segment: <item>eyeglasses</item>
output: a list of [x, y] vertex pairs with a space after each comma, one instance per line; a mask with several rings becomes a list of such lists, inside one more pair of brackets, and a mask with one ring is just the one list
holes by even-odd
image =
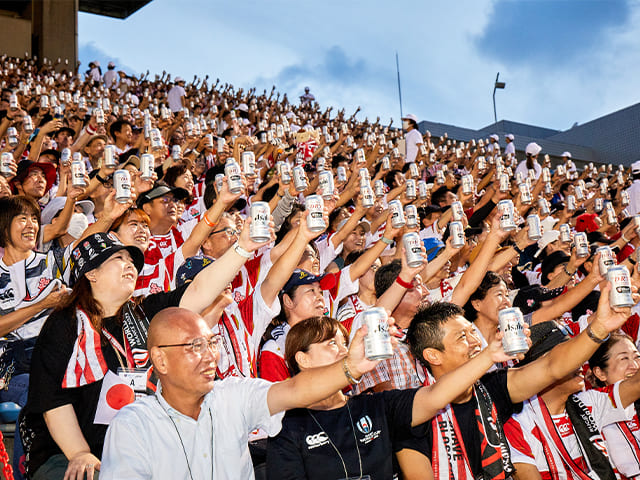
[[164, 196], [159, 198], [156, 200], [160, 200], [160, 202], [166, 205], [170, 203], [177, 203], [178, 201], [175, 197], [171, 196]]
[[216, 335], [208, 339], [203, 337], [199, 337], [195, 339], [188, 343], [176, 344], [162, 345], [158, 345], [158, 348], [179, 347], [188, 347], [193, 353], [197, 355], [201, 355], [205, 353], [206, 349], [208, 348], [214, 353], [218, 352], [220, 348], [221, 341], [221, 337], [218, 335]]
[[231, 227], [227, 227], [222, 229], [211, 232], [210, 236], [211, 235], [223, 232], [225, 232], [227, 236], [231, 237], [239, 235], [240, 232], [238, 230], [234, 229]]

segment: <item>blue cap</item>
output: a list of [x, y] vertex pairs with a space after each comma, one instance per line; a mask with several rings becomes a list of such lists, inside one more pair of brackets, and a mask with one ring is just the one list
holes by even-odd
[[439, 239], [435, 237], [428, 237], [423, 239], [423, 243], [425, 247], [427, 255], [428, 260], [430, 263], [445, 246], [445, 244]]
[[184, 263], [178, 268], [176, 275], [176, 287], [179, 287], [183, 285], [188, 281], [192, 279], [203, 269], [214, 262], [214, 258], [207, 256], [194, 256], [186, 259]]

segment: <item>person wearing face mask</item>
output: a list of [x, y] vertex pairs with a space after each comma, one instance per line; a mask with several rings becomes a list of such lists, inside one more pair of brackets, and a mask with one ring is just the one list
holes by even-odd
[[418, 129], [418, 118], [413, 114], [408, 114], [402, 118], [402, 126], [405, 131], [406, 153], [405, 163], [409, 164], [415, 162], [419, 152], [420, 145], [423, 145], [423, 139]]

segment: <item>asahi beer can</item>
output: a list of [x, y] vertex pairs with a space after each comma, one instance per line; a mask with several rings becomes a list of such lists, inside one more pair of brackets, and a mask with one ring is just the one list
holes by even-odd
[[40, 98], [40, 107], [41, 109], [45, 109], [49, 108], [49, 99], [47, 95], [42, 95]]
[[622, 192], [621, 190], [621, 205], [625, 207], [629, 205], [630, 203], [630, 198], [629, 194], [627, 190], [623, 190]]
[[385, 171], [387, 171], [391, 169], [390, 160], [391, 159], [387, 156], [384, 156], [382, 159], [382, 169]]
[[103, 109], [98, 107], [94, 109], [94, 113], [97, 125], [104, 125], [105, 123], [105, 117]]
[[405, 251], [406, 260], [409, 267], [413, 268], [421, 266], [423, 263], [422, 249], [421, 251], [422, 242], [417, 232], [410, 232], [403, 235], [402, 240]]
[[604, 203], [603, 198], [599, 197], [598, 196], [595, 200], [594, 204], [594, 208], [597, 213], [603, 212], [602, 211], [604, 207]]
[[461, 221], [452, 221], [449, 225], [449, 231], [451, 239], [451, 243], [452, 247], [457, 248], [462, 248], [465, 244], [465, 240], [464, 227]]
[[250, 215], [252, 220], [250, 226], [250, 238], [256, 242], [265, 242], [271, 239], [269, 226], [270, 218], [270, 208], [268, 202], [258, 201], [252, 203], [250, 209]]
[[336, 173], [337, 177], [337, 181], [341, 183], [347, 181], [347, 175], [346, 168], [343, 166], [338, 166], [337, 169]]
[[575, 199], [578, 201], [584, 201], [584, 194], [583, 190], [580, 185], [576, 185], [574, 188], [575, 194]]
[[441, 185], [445, 184], [446, 180], [444, 171], [442, 170], [438, 170], [436, 173], [436, 184]]
[[129, 171], [123, 169], [117, 170], [113, 173], [113, 185], [116, 192], [115, 196], [115, 200], [119, 203], [127, 203], [131, 198], [131, 180]]
[[409, 166], [410, 176], [415, 179], [418, 178], [419, 178], [420, 175], [418, 167], [416, 163], [415, 162], [411, 162]]
[[362, 205], [365, 208], [369, 208], [373, 206], [375, 202], [374, 193], [369, 182], [367, 180], [362, 186], [361, 184], [360, 190]]
[[115, 168], [118, 163], [116, 160], [116, 149], [115, 145], [106, 145], [104, 148], [104, 166], [107, 168]]
[[529, 228], [528, 234], [528, 238], [533, 241], [539, 240], [542, 236], [542, 229], [540, 220], [539, 216], [535, 214], [530, 214], [532, 215], [527, 216], [526, 221]]
[[218, 192], [218, 193], [222, 190], [224, 181], [224, 174], [220, 173], [221, 174], [216, 174], [215, 179], [215, 184], [216, 192]]
[[245, 174], [249, 176], [255, 176], [255, 167], [256, 165], [254, 152], [250, 151], [246, 151], [241, 153], [241, 160], [242, 168]]
[[416, 199], [417, 198], [417, 194], [416, 181], [413, 179], [407, 179], [406, 181], [405, 190], [407, 199], [412, 200]]
[[406, 226], [409, 228], [414, 228], [418, 227], [419, 219], [416, 205], [406, 205], [404, 210], [406, 221]]
[[140, 156], [140, 165], [141, 179], [147, 181], [152, 179], [154, 171], [155, 163], [155, 157], [151, 154], [145, 153]]
[[544, 194], [546, 195], [550, 195], [553, 193], [552, 186], [551, 182], [545, 182], [544, 185]]
[[242, 191], [243, 186], [240, 168], [237, 162], [233, 159], [229, 159], [226, 163], [224, 171], [227, 178], [228, 187], [231, 194], [236, 194]]
[[422, 201], [428, 197], [428, 190], [426, 182], [424, 180], [420, 180], [417, 182], [418, 196]]
[[368, 169], [364, 168], [360, 168], [359, 171], [359, 179], [361, 180], [366, 179], [367, 181], [371, 178], [370, 177]]
[[473, 193], [474, 187], [474, 180], [472, 175], [468, 174], [463, 176], [462, 177], [462, 191], [465, 195], [469, 195]]
[[26, 115], [23, 120], [23, 128], [26, 133], [29, 134], [33, 133], [34, 129], [33, 123], [31, 117], [28, 115]]
[[600, 192], [602, 195], [606, 195], [608, 191], [608, 182], [607, 178], [603, 178], [601, 181], [600, 186]]
[[569, 225], [565, 223], [566, 224], [561, 224], [559, 228], [560, 236], [560, 241], [566, 243], [572, 242], [571, 241], [571, 229]]
[[550, 214], [550, 207], [548, 201], [544, 198], [539, 198], [538, 203], [538, 208], [540, 215], [541, 215], [545, 216]]
[[391, 222], [393, 228], [400, 228], [405, 226], [406, 222], [404, 215], [402, 204], [399, 200], [391, 200], [388, 205], [391, 215]]
[[551, 180], [551, 176], [550, 171], [548, 167], [544, 167], [542, 170], [542, 176], [543, 182], [550, 182]]
[[511, 187], [511, 184], [510, 179], [508, 174], [504, 173], [500, 175], [499, 180], [499, 186], [500, 192], [506, 192], [510, 191]]
[[321, 156], [321, 157], [318, 158], [316, 164], [316, 170], [319, 172], [321, 172], [325, 170], [326, 168], [326, 162], [325, 158]]
[[600, 273], [601, 275], [606, 276], [609, 269], [617, 264], [615, 255], [612, 250], [609, 246], [601, 246], [596, 249], [596, 254], [600, 253], [599, 265]]
[[292, 169], [294, 185], [296, 191], [301, 192], [307, 189], [308, 185], [303, 166], [297, 165]]
[[7, 130], [8, 141], [7, 142], [11, 147], [15, 147], [18, 145], [19, 141], [18, 133], [16, 128], [14, 127], [9, 127]]
[[366, 163], [365, 154], [363, 149], [360, 148], [356, 150], [355, 155], [355, 159], [356, 163]]
[[508, 231], [514, 230], [516, 226], [514, 218], [514, 206], [512, 201], [508, 199], [499, 201], [497, 206], [500, 217], [500, 226], [503, 230]]
[[3, 152], [0, 156], [0, 174], [5, 177], [8, 178], [13, 176], [12, 166], [13, 160], [13, 154], [9, 152]]
[[326, 224], [323, 217], [324, 207], [324, 203], [323, 198], [319, 195], [311, 195], [305, 198], [305, 204], [306, 210], [310, 213], [307, 217], [307, 227], [313, 232], [320, 232], [326, 230]]
[[291, 181], [291, 170], [289, 164], [283, 161], [281, 161], [277, 163], [277, 169], [280, 176], [283, 184], [288, 185]]
[[581, 258], [588, 257], [590, 252], [589, 247], [587, 236], [585, 232], [577, 232], [574, 236], [574, 240], [576, 251], [576, 255]]
[[224, 152], [225, 140], [223, 137], [218, 137], [217, 140], [217, 153], [222, 153]]
[[529, 348], [526, 335], [524, 331], [525, 324], [523, 314], [519, 308], [508, 308], [499, 311], [499, 326], [500, 330], [503, 334], [502, 342], [504, 352], [508, 355], [515, 355], [527, 352]]
[[557, 172], [558, 176], [564, 176], [566, 172], [565, 169], [564, 165], [558, 165], [556, 169], [556, 174]]
[[175, 161], [179, 161], [182, 157], [182, 150], [180, 146], [181, 145], [173, 145], [171, 151], [171, 158]]
[[87, 187], [85, 180], [86, 169], [85, 164], [83, 160], [75, 160], [71, 162], [71, 167], [72, 185], [74, 186]]
[[379, 179], [374, 181], [374, 193], [375, 197], [379, 198], [383, 197], [385, 193], [384, 190], [384, 184], [383, 180]]
[[526, 183], [522, 183], [519, 185], [520, 197], [521, 203], [526, 205], [531, 204], [532, 200], [532, 197], [530, 189], [528, 184]]
[[605, 205], [605, 211], [608, 225], [615, 225], [617, 222], [617, 216], [614, 208], [611, 202], [607, 202]]
[[381, 307], [373, 307], [362, 312], [362, 318], [363, 322], [367, 327], [367, 333], [364, 340], [365, 352], [366, 358], [370, 360], [383, 360], [393, 357], [393, 351], [389, 329], [388, 317], [386, 311]]
[[333, 198], [334, 190], [334, 186], [333, 175], [330, 170], [324, 170], [319, 173], [319, 189], [322, 193], [322, 197], [326, 200], [330, 200]]
[[453, 221], [461, 221], [463, 217], [464, 213], [463, 204], [459, 201], [455, 201], [451, 203], [452, 217]]
[[150, 150], [154, 151], [158, 151], [164, 149], [164, 143], [159, 129], [154, 128], [149, 131]]
[[608, 281], [611, 282], [611, 289], [609, 297], [610, 305], [613, 307], [630, 307], [635, 305], [632, 295], [630, 276], [629, 272], [626, 266], [621, 265], [609, 267], [607, 274]]
[[567, 199], [566, 208], [568, 212], [574, 212], [576, 209], [576, 199], [574, 195], [567, 195]]
[[486, 169], [486, 160], [484, 156], [479, 156], [477, 159], [478, 168], [481, 172], [482, 171]]
[[60, 159], [60, 161], [61, 165], [65, 166], [69, 166], [72, 160], [72, 154], [70, 149], [68, 148], [63, 148], [61, 152]]

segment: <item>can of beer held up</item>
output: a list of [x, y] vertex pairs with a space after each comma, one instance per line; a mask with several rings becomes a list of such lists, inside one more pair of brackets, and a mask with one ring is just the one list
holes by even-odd
[[596, 249], [596, 254], [600, 253], [599, 265], [600, 273], [601, 275], [606, 276], [609, 269], [617, 264], [615, 255], [613, 253], [612, 249], [608, 246], [601, 246]]
[[567, 197], [567, 201], [566, 208], [568, 212], [574, 212], [576, 209], [576, 199], [574, 195], [568, 195]]
[[326, 200], [330, 200], [333, 198], [334, 186], [333, 175], [330, 170], [324, 170], [319, 173], [319, 189], [322, 193], [322, 197]]
[[391, 221], [393, 228], [400, 228], [405, 226], [406, 222], [403, 211], [402, 203], [398, 200], [393, 200], [388, 203], [389, 210], [391, 213]]
[[69, 166], [72, 160], [72, 154], [70, 149], [68, 148], [63, 148], [61, 152], [60, 159], [60, 164], [64, 166]]
[[463, 217], [464, 213], [463, 205], [460, 201], [456, 201], [451, 203], [452, 217], [453, 221], [461, 221]]
[[500, 175], [499, 180], [499, 186], [500, 192], [508, 192], [511, 188], [511, 184], [510, 179], [508, 174], [504, 173]]
[[514, 218], [514, 206], [512, 201], [508, 199], [499, 201], [497, 206], [500, 217], [500, 226], [503, 230], [508, 231], [514, 230], [516, 226]]
[[115, 145], [106, 145], [104, 148], [104, 166], [107, 168], [115, 168], [118, 163], [116, 160], [116, 154]]
[[542, 236], [542, 231], [541, 224], [539, 216], [535, 214], [530, 214], [532, 215], [527, 216], [526, 221], [529, 228], [528, 234], [528, 238], [533, 241], [539, 240]]
[[243, 186], [240, 168], [237, 162], [232, 158], [226, 161], [225, 169], [225, 173], [227, 180], [228, 186], [230, 193], [236, 194], [242, 191]]
[[507, 355], [515, 355], [527, 352], [529, 348], [524, 330], [524, 318], [520, 308], [508, 308], [499, 311], [499, 326], [500, 330], [503, 334], [502, 342], [504, 351]]
[[384, 184], [383, 180], [379, 179], [374, 181], [374, 195], [378, 198], [379, 198], [383, 197], [385, 193], [384, 190]]
[[267, 242], [271, 237], [269, 228], [270, 214], [270, 208], [268, 202], [258, 201], [252, 203], [250, 209], [250, 215], [252, 220], [250, 226], [250, 238], [256, 242]]
[[294, 186], [297, 192], [301, 192], [305, 190], [308, 186], [306, 176], [303, 167], [298, 165], [293, 168], [293, 176]]
[[117, 170], [113, 173], [113, 185], [116, 192], [115, 196], [115, 200], [119, 203], [127, 203], [131, 198], [131, 180], [129, 171], [123, 169]]
[[324, 203], [323, 198], [319, 195], [311, 195], [305, 198], [305, 204], [306, 210], [310, 213], [307, 217], [307, 225], [309, 229], [314, 232], [322, 231], [326, 229], [326, 225], [323, 217], [324, 207]]
[[336, 171], [337, 181], [341, 183], [346, 182], [347, 180], [347, 174], [346, 169], [343, 165], [339, 166], [338, 167]]
[[144, 153], [140, 157], [140, 170], [141, 174], [140, 178], [143, 180], [150, 180], [153, 178], [154, 168], [155, 159], [153, 155]]
[[449, 231], [451, 239], [451, 243], [452, 247], [457, 248], [462, 248], [465, 244], [465, 240], [464, 227], [461, 221], [452, 221], [449, 225]]
[[0, 174], [3, 176], [8, 178], [13, 176], [13, 172], [11, 168], [14, 159], [12, 153], [8, 152], [3, 152], [0, 157]]
[[361, 185], [360, 189], [362, 205], [365, 208], [369, 208], [373, 206], [375, 202], [374, 193], [372, 187], [367, 180], [365, 184]]
[[413, 179], [407, 179], [406, 182], [405, 189], [407, 199], [411, 200], [415, 200], [417, 197], [416, 181]]
[[417, 207], [414, 205], [406, 205], [404, 210], [406, 221], [406, 226], [409, 228], [416, 228], [418, 225], [418, 216]]
[[598, 196], [595, 200], [594, 205], [594, 209], [596, 213], [601, 213], [604, 207], [604, 202], [603, 198], [599, 197]]
[[539, 198], [538, 203], [538, 208], [540, 215], [541, 215], [545, 216], [550, 214], [550, 207], [548, 201], [544, 198]]
[[631, 288], [630, 274], [626, 266], [621, 265], [609, 267], [607, 274], [608, 281], [611, 282], [611, 289], [609, 297], [610, 305], [613, 307], [630, 307], [634, 305]]
[[364, 339], [365, 353], [366, 358], [370, 360], [383, 360], [393, 357], [393, 350], [389, 331], [388, 316], [384, 308], [378, 307], [373, 307], [364, 311], [362, 314], [363, 323], [367, 326], [367, 334]]
[[83, 160], [75, 160], [71, 162], [71, 167], [72, 185], [74, 186], [87, 187], [84, 177], [86, 173], [86, 169], [85, 164]]
[[422, 243], [417, 232], [410, 232], [403, 235], [402, 240], [405, 251], [406, 260], [408, 266], [412, 268], [419, 267], [423, 262], [422, 251], [421, 249]]
[[462, 190], [463, 194], [468, 195], [469, 195], [473, 193], [474, 185], [474, 180], [472, 175], [467, 174], [467, 175], [462, 176], [461, 180], [462, 182]]
[[520, 197], [521, 203], [526, 205], [531, 203], [532, 201], [532, 197], [530, 189], [528, 184], [526, 183], [522, 183], [519, 185]]
[[246, 176], [255, 176], [255, 167], [256, 165], [254, 152], [250, 151], [242, 152], [241, 157], [242, 168]]
[[413, 179], [419, 178], [420, 175], [418, 167], [416, 163], [415, 162], [411, 162], [409, 168], [411, 178], [415, 178]]
[[418, 196], [422, 201], [428, 197], [428, 191], [426, 182], [424, 180], [420, 180], [417, 182]]
[[574, 240], [576, 251], [576, 255], [581, 258], [589, 256], [589, 246], [587, 236], [585, 232], [577, 232], [574, 236]]
[[566, 224], [561, 224], [559, 228], [560, 236], [560, 241], [566, 243], [572, 242], [571, 241], [571, 229], [569, 225], [565, 223]]

